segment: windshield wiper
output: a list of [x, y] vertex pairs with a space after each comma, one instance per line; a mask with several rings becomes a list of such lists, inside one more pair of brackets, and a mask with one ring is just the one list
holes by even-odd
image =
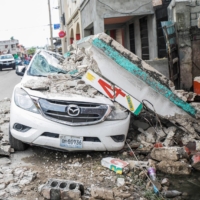
[[59, 71], [59, 72], [56, 73], [58, 74], [68, 74], [68, 72]]
[[43, 75], [38, 75], [28, 74], [32, 76], [43, 77], [48, 77]]

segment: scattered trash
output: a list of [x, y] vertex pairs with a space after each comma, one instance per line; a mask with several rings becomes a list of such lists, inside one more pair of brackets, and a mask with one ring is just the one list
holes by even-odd
[[127, 168], [129, 164], [128, 162], [120, 160], [120, 159], [108, 157], [107, 158], [103, 158], [101, 161], [101, 165], [105, 167], [110, 169], [111, 170], [116, 172], [116, 174], [121, 174], [125, 171], [127, 171]]
[[150, 167], [148, 169], [148, 173], [150, 178], [152, 181], [156, 181], [156, 170], [154, 168]]
[[182, 193], [176, 190], [172, 190], [170, 191], [165, 191], [161, 194], [165, 197], [168, 198], [173, 198], [181, 195]]

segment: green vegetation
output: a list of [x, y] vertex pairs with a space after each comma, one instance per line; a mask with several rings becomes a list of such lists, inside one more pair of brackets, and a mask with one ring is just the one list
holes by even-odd
[[36, 48], [37, 47], [32, 47], [27, 50], [27, 51], [29, 55], [31, 55], [35, 54]]

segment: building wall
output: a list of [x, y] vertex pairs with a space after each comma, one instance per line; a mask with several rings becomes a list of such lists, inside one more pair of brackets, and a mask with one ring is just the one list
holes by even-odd
[[[117, 17], [128, 16], [136, 16], [140, 15], [154, 14], [154, 12], [153, 7], [151, 2], [147, 0], [140, 0], [142, 1], [134, 0], [108, 0], [110, 1], [104, 0], [86, 0], [84, 4], [81, 6], [82, 24], [82, 31], [84, 34], [84, 30], [91, 26], [92, 23], [94, 27], [94, 34], [101, 33], [99, 32], [104, 32], [104, 23], [103, 23], [105, 18]], [[127, 13], [128, 14], [123, 14], [123, 13]], [[128, 13], [131, 12], [133, 13]]]
[[64, 13], [65, 23], [64, 25], [61, 20], [61, 29], [65, 31], [66, 33], [66, 37], [61, 39], [62, 45], [62, 47], [63, 55], [66, 51], [67, 53], [67, 46], [71, 44], [74, 40], [78, 40], [82, 38], [81, 25], [80, 5], [83, 1], [84, 0], [74, 0], [76, 1], [68, 0], [58, 0], [59, 6], [60, 4], [59, 9], [60, 16], [61, 18]]
[[10, 54], [17, 54], [18, 50], [17, 45], [19, 42], [18, 40], [6, 40], [4, 41], [0, 41], [0, 54], [5, 52], [6, 54], [6, 51], [9, 51]]
[[139, 0], [108, 0], [110, 1], [104, 0], [86, 0], [81, 6], [82, 31], [83, 36], [85, 37], [91, 34], [91, 33], [96, 34], [109, 30], [114, 29], [118, 32], [122, 29], [124, 30], [122, 39], [117, 38], [124, 46], [130, 50], [129, 26], [130, 22], [128, 21], [121, 24], [118, 23], [110, 25], [105, 24], [105, 19], [112, 18], [126, 17], [129, 16], [132, 18], [131, 23], [134, 23], [135, 29], [135, 39], [136, 53], [140, 58], [141, 54], [141, 42], [139, 26], [139, 19], [144, 16], [148, 16], [148, 30], [150, 54], [150, 59], [153, 59], [157, 57], [157, 45], [156, 28], [156, 24], [153, 5], [151, 1], [145, 0], [137, 1]]
[[[193, 29], [197, 28], [197, 13], [200, 13], [200, 6], [196, 4], [198, 3], [196, 1], [192, 1], [192, 2], [188, 0], [183, 1], [177, 0], [173, 0], [169, 6], [168, 8], [169, 20], [173, 20], [176, 24], [177, 32], [177, 40], [179, 48], [180, 67], [181, 77], [181, 88], [189, 90], [192, 88], [193, 84], [193, 79], [195, 76], [200, 74], [198, 69], [196, 69], [196, 68], [200, 67], [200, 61], [195, 57], [199, 57], [200, 49], [198, 48], [199, 42], [200, 41], [196, 41], [193, 37]], [[192, 63], [196, 62], [197, 67]], [[200, 38], [200, 33], [196, 34], [199, 35], [199, 40]], [[190, 40], [192, 39], [193, 41]]]

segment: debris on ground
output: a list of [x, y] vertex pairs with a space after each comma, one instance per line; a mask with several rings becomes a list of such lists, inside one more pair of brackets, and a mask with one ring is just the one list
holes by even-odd
[[[145, 192], [149, 191], [157, 193], [164, 198], [173, 198], [182, 195], [179, 191], [170, 189], [170, 179], [166, 179], [160, 180], [155, 176], [155, 172], [162, 172], [166, 174], [181, 175], [188, 175], [195, 171], [200, 171], [200, 131], [198, 118], [200, 111], [200, 104], [195, 102], [196, 93], [188, 92], [181, 90], [175, 90], [173, 83], [139, 58], [127, 50], [115, 41], [103, 33], [93, 38], [88, 39], [89, 44], [93, 44], [102, 51], [106, 50], [107, 56], [114, 56], [109, 62], [117, 63], [118, 68], [123, 67], [127, 76], [127, 80], [131, 80], [133, 71], [138, 73], [137, 79], [141, 79], [137, 83], [137, 88], [130, 87], [131, 91], [130, 95], [139, 94], [140, 90], [148, 85], [147, 92], [141, 93], [140, 98], [143, 109], [138, 115], [132, 115], [129, 131], [124, 148], [115, 158], [105, 152], [95, 157], [87, 156], [83, 159], [76, 157], [72, 159], [65, 158], [65, 162], [53, 165], [46, 158], [42, 168], [48, 172], [48, 181], [38, 187], [39, 193], [46, 199], [57, 198], [64, 199], [68, 198], [75, 199], [115, 199], [119, 200], [124, 199], [145, 199]], [[101, 92], [80, 78], [85, 75], [88, 70], [106, 78], [115, 86], [121, 80], [114, 80], [113, 71], [112, 71], [115, 66], [110, 68], [112, 78], [104, 77], [106, 69], [101, 66], [95, 53], [96, 49], [89, 48], [83, 48], [84, 44], [80, 42], [78, 47], [74, 45], [65, 60], [59, 64], [60, 69], [69, 72], [66, 74], [53, 74], [36, 81], [32, 80], [23, 84], [25, 88], [36, 90], [42, 90], [43, 93], [48, 94], [52, 93], [73, 94], [94, 98], [104, 96]], [[2, 181], [0, 197], [6, 197], [10, 195], [17, 195], [21, 193], [24, 185], [28, 184], [35, 179], [36, 175], [30, 171], [19, 168], [12, 170], [6, 169], [2, 174]], [[9, 120], [9, 109], [6, 107], [0, 107], [0, 126]], [[0, 153], [9, 157], [11, 149], [3, 138], [4, 143], [0, 145]], [[69, 181], [57, 179], [49, 179], [49, 176], [54, 177], [67, 177]], [[121, 62], [114, 57], [117, 55], [126, 63], [131, 64], [121, 66]], [[154, 175], [157, 179], [151, 178], [152, 174], [148, 173], [149, 168], [154, 169]], [[9, 164], [9, 159], [0, 160], [1, 164]], [[127, 66], [133, 67], [136, 66], [138, 70], [126, 69]], [[121, 88], [126, 91], [125, 89], [127, 82], [125, 80]], [[120, 104], [115, 102], [117, 108], [124, 109]], [[115, 96], [111, 98], [114, 102], [116, 93], [111, 89]], [[129, 98], [128, 101], [131, 111], [132, 105]], [[160, 86], [164, 89], [158, 92]], [[56, 162], [60, 159], [57, 155]], [[34, 157], [35, 161], [40, 158]], [[43, 155], [42, 159], [47, 156]], [[112, 55], [111, 48], [114, 53]]]

